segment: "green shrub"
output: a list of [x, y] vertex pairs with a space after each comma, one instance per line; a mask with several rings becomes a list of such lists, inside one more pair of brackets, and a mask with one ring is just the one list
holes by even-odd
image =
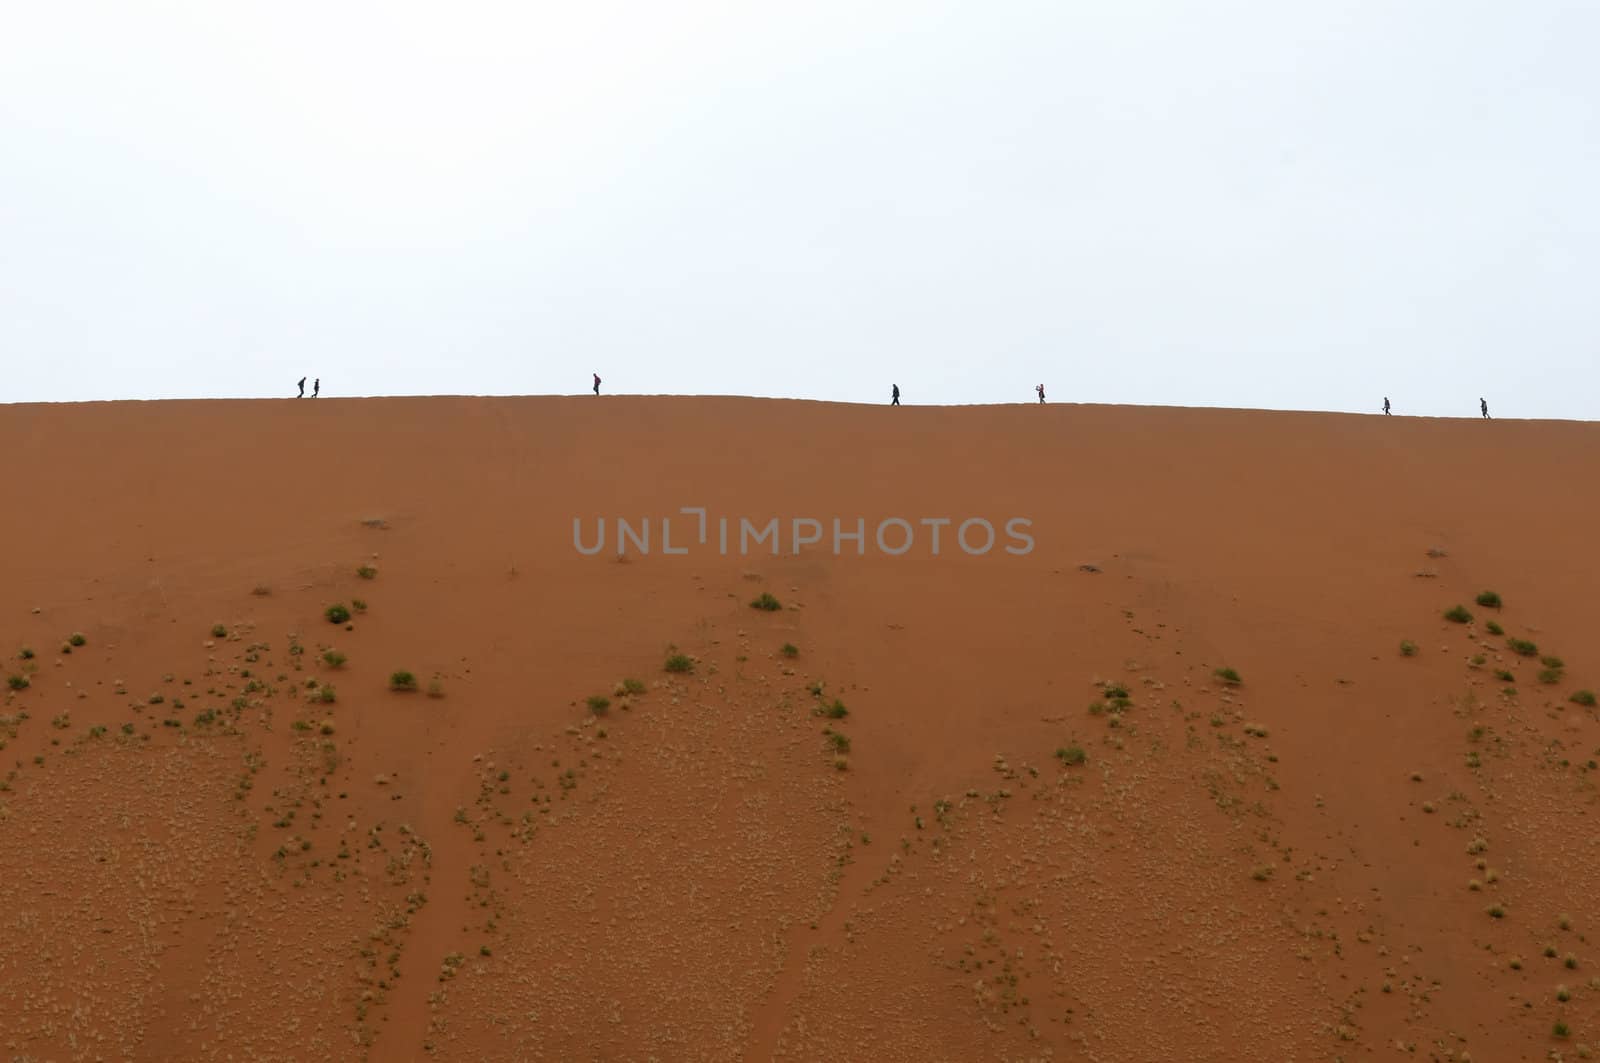
[[1087, 753], [1079, 746], [1075, 744], [1070, 746], [1060, 747], [1055, 752], [1055, 756], [1062, 761], [1064, 765], [1069, 766], [1083, 765], [1086, 761]]
[[646, 686], [643, 682], [636, 679], [629, 678], [623, 680], [622, 686], [625, 693], [632, 695], [639, 695], [646, 692]]
[[1514, 638], [1510, 638], [1507, 644], [1509, 649], [1514, 653], [1520, 656], [1529, 657], [1537, 656], [1538, 652], [1537, 645], [1531, 641]]
[[1560, 682], [1563, 676], [1562, 670], [1555, 668], [1544, 668], [1539, 673], [1538, 678], [1541, 683], [1550, 684], [1554, 684]]
[[1596, 696], [1592, 691], [1585, 689], [1576, 691], [1571, 695], [1570, 700], [1574, 703], [1588, 707], [1594, 707], [1597, 701]]
[[1564, 668], [1564, 662], [1561, 658], [1554, 656], [1542, 656], [1541, 662], [1545, 667], [1558, 670]]
[[69, 637], [67, 641], [72, 647], [83, 647], [86, 643], [86, 638], [81, 632], [74, 632]]
[[219, 623], [213, 626], [211, 630], [211, 634], [214, 638], [221, 639], [227, 637], [228, 631], [225, 625]]
[[1464, 607], [1460, 605], [1456, 605], [1444, 613], [1444, 618], [1451, 622], [1463, 624], [1470, 622], [1472, 619], [1472, 614]]
[[408, 671], [401, 670], [392, 673], [390, 679], [390, 689], [397, 691], [415, 691], [417, 687], [417, 680], [414, 674]]
[[595, 714], [598, 715], [604, 714], [610, 706], [610, 700], [606, 695], [590, 695], [586, 700], [587, 707]]
[[830, 719], [842, 719], [848, 715], [848, 710], [844, 703], [836, 697], [832, 702], [825, 706], [823, 710], [823, 714]]
[[1402, 640], [1399, 647], [1401, 655], [1405, 657], [1412, 657], [1416, 655], [1418, 651], [1417, 645], [1409, 640]]
[[321, 702], [330, 704], [336, 702], [336, 694], [334, 688], [330, 685], [324, 685], [319, 688], [317, 699]]
[[351, 604], [352, 609], [358, 613], [364, 613], [368, 607], [367, 603], [361, 599], [352, 599]]
[[360, 578], [369, 580], [374, 579], [377, 574], [377, 570], [373, 567], [369, 565], [362, 565], [355, 571]]
[[28, 677], [21, 675], [11, 675], [8, 679], [8, 685], [11, 690], [19, 691], [26, 689], [30, 686], [30, 681]]
[[35, 651], [28, 647], [22, 647], [20, 650], [18, 655], [20, 659], [27, 660], [33, 659], [35, 655]]
[[347, 662], [347, 656], [333, 649], [329, 649], [322, 654], [322, 659], [329, 667], [336, 668], [340, 668]]
[[1237, 685], [1243, 681], [1238, 673], [1233, 667], [1223, 667], [1215, 670], [1214, 675], [1229, 685]]
[[1504, 634], [1504, 631], [1500, 624], [1493, 620], [1486, 622], [1485, 629], [1489, 634], [1497, 637]]
[[1500, 609], [1502, 605], [1501, 597], [1494, 591], [1483, 591], [1477, 595], [1475, 601], [1480, 606], [1486, 608]]
[[781, 648], [780, 652], [787, 658], [794, 658], [798, 656], [799, 652], [798, 648], [791, 643], [785, 643]]
[[849, 753], [851, 746], [850, 738], [842, 733], [835, 731], [830, 728], [823, 731], [833, 749], [840, 753]]
[[781, 602], [768, 592], [764, 592], [751, 602], [751, 607], [765, 611], [776, 611], [781, 609]]
[[330, 623], [337, 624], [342, 624], [346, 623], [350, 620], [351, 614], [348, 608], [342, 604], [336, 604], [329, 607], [325, 610], [325, 617]]
[[688, 655], [676, 653], [667, 657], [664, 667], [666, 671], [673, 673], [689, 673], [693, 671], [693, 661]]
[[1498, 681], [1506, 683], [1515, 683], [1515, 678], [1514, 674], [1508, 671], [1502, 669], [1496, 670], [1495, 675]]

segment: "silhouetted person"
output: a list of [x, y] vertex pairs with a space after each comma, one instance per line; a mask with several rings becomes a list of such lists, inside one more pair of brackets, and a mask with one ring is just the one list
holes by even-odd
[[1486, 401], [1480, 396], [1480, 411], [1482, 419], [1489, 419], [1489, 415]]
[[597, 373], [593, 375], [593, 386], [594, 394], [598, 395], [600, 392], [601, 379]]
[[303, 376], [298, 382], [299, 393], [297, 394], [297, 398], [304, 397], [304, 386], [307, 379]]
[[318, 378], [314, 381], [313, 398], [319, 397], [320, 391], [320, 378]]
[[1383, 401], [1383, 412], [1386, 416], [1391, 415], [1390, 401], [1388, 397], [1385, 397]]
[[897, 384], [892, 385], [892, 397], [891, 406], [900, 406], [900, 391]]
[[1036, 385], [1036, 390], [1038, 397], [1038, 402], [1043, 405], [1046, 401], [1045, 396], [1045, 391], [1043, 383]]

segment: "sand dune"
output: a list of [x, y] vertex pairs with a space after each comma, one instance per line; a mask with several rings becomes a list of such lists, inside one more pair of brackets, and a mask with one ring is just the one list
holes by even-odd
[[9, 456], [0, 632], [9, 684], [0, 713], [0, 1050], [16, 1059], [1358, 1059], [1572, 1059], [1600, 1049], [1599, 721], [1582, 692], [1600, 690], [1600, 568], [1594, 560], [1600, 427], [1584, 424], [1049, 405], [900, 409], [728, 398], [582, 397], [127, 403], [0, 407], [0, 451]]

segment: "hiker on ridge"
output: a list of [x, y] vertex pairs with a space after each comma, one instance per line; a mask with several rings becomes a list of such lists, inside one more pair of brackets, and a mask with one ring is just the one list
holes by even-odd
[[1481, 396], [1480, 398], [1480, 411], [1482, 419], [1490, 419], [1486, 402]]
[[319, 397], [320, 392], [320, 378], [318, 378], [314, 381], [313, 398]]
[[303, 375], [298, 382], [299, 393], [297, 394], [297, 398], [304, 397], [304, 387], [306, 379]]
[[892, 397], [891, 406], [900, 406], [900, 391], [897, 384], [893, 384], [892, 387]]
[[1038, 396], [1038, 401], [1041, 405], [1045, 403], [1045, 389], [1043, 383], [1036, 385], [1036, 392]]
[[1388, 397], [1384, 397], [1383, 404], [1383, 413], [1387, 416], [1391, 415], [1390, 406], [1390, 401]]
[[598, 396], [600, 392], [601, 378], [596, 372], [593, 376], [593, 386], [594, 394]]

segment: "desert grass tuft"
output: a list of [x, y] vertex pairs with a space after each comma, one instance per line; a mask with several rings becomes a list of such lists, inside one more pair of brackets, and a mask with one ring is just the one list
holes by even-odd
[[1084, 749], [1076, 743], [1068, 746], [1058, 748], [1055, 752], [1055, 756], [1066, 766], [1084, 765], [1088, 757]]

